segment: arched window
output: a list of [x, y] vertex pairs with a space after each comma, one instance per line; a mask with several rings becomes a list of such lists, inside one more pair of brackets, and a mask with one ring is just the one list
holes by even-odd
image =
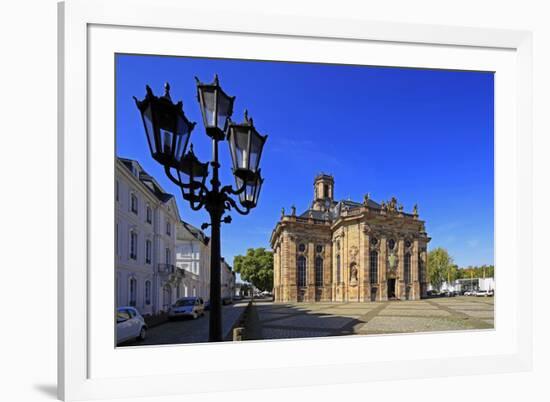
[[151, 281], [147, 280], [145, 283], [145, 303], [146, 305], [150, 305], [151, 303]]
[[136, 232], [132, 230], [130, 233], [130, 256], [129, 254], [130, 259], [136, 260], [137, 258], [137, 234]]
[[405, 254], [404, 263], [404, 280], [406, 284], [410, 284], [411, 282], [411, 256], [409, 253]]
[[135, 278], [131, 278], [129, 282], [129, 293], [128, 304], [135, 307], [137, 304], [137, 281]]
[[341, 282], [341, 260], [340, 255], [337, 255], [336, 258], [336, 284], [340, 284]]
[[378, 283], [378, 255], [377, 251], [371, 251], [370, 254], [370, 265], [369, 269], [370, 283], [374, 284]]
[[316, 257], [315, 262], [315, 285], [318, 286], [323, 286], [323, 258], [320, 257]]
[[146, 264], [151, 264], [152, 256], [152, 244], [151, 240], [147, 239], [146, 241], [145, 248], [145, 252]]
[[307, 277], [306, 258], [303, 256], [299, 256], [297, 260], [297, 283], [298, 287], [305, 287], [307, 282]]

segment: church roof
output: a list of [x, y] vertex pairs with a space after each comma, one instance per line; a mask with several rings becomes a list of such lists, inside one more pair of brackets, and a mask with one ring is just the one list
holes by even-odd
[[[339, 218], [343, 209], [351, 210], [361, 208], [364, 204], [355, 201], [349, 200], [342, 200], [337, 202], [333, 202], [332, 206], [326, 211], [313, 210], [311, 207], [298, 216], [304, 218], [311, 218], [319, 220], [334, 220]], [[381, 209], [381, 205], [373, 200], [369, 199], [368, 202], [368, 207], [372, 209], [379, 210]]]

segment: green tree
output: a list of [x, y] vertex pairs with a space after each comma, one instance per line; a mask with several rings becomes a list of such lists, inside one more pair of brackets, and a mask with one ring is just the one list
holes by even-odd
[[255, 287], [262, 291], [271, 291], [273, 288], [273, 253], [263, 248], [258, 248], [254, 249], [250, 248], [244, 256], [240, 255], [236, 256], [234, 260], [234, 270], [241, 275], [241, 278], [245, 281], [252, 283]]
[[453, 280], [456, 273], [456, 267], [453, 263], [453, 259], [444, 248], [439, 247], [429, 252], [428, 257], [428, 279], [433, 287], [439, 290], [443, 282], [449, 280]]

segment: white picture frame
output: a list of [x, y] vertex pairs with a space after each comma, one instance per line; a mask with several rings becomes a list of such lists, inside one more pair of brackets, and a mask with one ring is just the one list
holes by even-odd
[[[532, 363], [531, 301], [532, 255], [532, 180], [531, 153], [532, 37], [530, 32], [351, 20], [327, 20], [300, 16], [217, 12], [191, 8], [176, 0], [145, 1], [141, 0], [70, 0], [59, 5], [59, 336], [58, 386], [59, 398], [66, 400], [157, 396], [189, 393], [296, 386], [529, 370]], [[112, 177], [112, 167], [98, 162], [112, 155], [113, 132], [112, 99], [101, 95], [113, 90], [113, 71], [109, 66], [109, 57], [118, 52], [176, 54], [182, 51], [198, 56], [214, 56], [223, 51], [225, 57], [273, 58], [300, 61], [354, 62], [417, 67], [468, 69], [493, 69], [496, 73], [495, 98], [495, 258], [499, 268], [499, 294], [496, 300], [496, 322], [494, 331], [467, 332], [469, 339], [477, 338], [480, 347], [442, 353], [421, 348], [427, 344], [436, 345], [463, 338], [465, 332], [371, 337], [351, 337], [139, 348], [116, 349], [104, 339], [112, 339], [112, 315], [107, 317], [109, 329], [102, 314], [113, 306], [107, 296], [103, 302], [94, 296], [110, 271], [93, 269], [103, 259], [112, 258], [111, 250], [97, 242], [110, 240], [108, 235], [98, 240], [103, 225], [109, 225], [107, 187], [101, 187], [102, 178]], [[243, 353], [273, 356], [253, 366], [217, 367], [210, 362], [222, 353], [230, 359]], [[190, 363], [185, 370], [168, 365], [162, 369], [155, 362], [180, 353]], [[375, 351], [391, 348], [393, 355], [376, 355]], [[187, 48], [181, 49], [182, 37], [193, 39]], [[146, 361], [150, 367], [144, 371], [138, 363]], [[321, 356], [314, 352], [320, 347], [327, 352]], [[277, 359], [278, 356], [298, 356], [293, 359]], [[194, 384], [193, 388], [182, 388], [181, 383]]]

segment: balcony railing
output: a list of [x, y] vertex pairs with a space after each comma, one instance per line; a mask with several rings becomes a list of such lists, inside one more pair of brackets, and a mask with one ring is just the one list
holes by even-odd
[[171, 264], [159, 263], [158, 266], [158, 271], [159, 273], [172, 274], [174, 273], [176, 268], [175, 265]]

